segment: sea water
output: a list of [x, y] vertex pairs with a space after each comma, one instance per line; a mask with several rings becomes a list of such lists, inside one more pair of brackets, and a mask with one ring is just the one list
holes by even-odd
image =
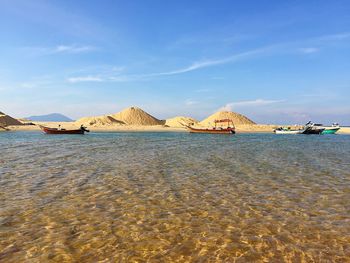
[[284, 135], [262, 134], [216, 135], [177, 133], [92, 133], [85, 135], [47, 135], [37, 132], [0, 132], [0, 262], [227, 262], [329, 262], [350, 262], [350, 135]]

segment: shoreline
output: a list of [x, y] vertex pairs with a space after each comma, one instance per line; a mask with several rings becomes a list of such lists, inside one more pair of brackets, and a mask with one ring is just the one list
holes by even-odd
[[[124, 125], [122, 126], [117, 126], [95, 127], [91, 126], [87, 128], [92, 132], [102, 133], [115, 132], [177, 132], [184, 133], [188, 132], [186, 128], [182, 127], [166, 127], [161, 125], [145, 126], [132, 126]], [[273, 133], [273, 130], [280, 125], [273, 125], [257, 124], [255, 125], [236, 125], [236, 133]], [[14, 126], [8, 126], [7, 128], [14, 132], [19, 131], [41, 131], [40, 127], [36, 125], [18, 125]], [[73, 122], [59, 123], [55, 122], [51, 122], [49, 123], [36, 123], [38, 124], [51, 127], [56, 127], [60, 124], [62, 128], [69, 129], [76, 129], [80, 127]], [[339, 130], [336, 134], [350, 134], [350, 127], [344, 127]], [[0, 132], [6, 132], [6, 130], [0, 129]]]
[[[86, 126], [92, 132], [102, 132], [106, 133], [111, 132], [183, 132], [185, 133], [189, 131], [184, 127], [173, 127], [161, 125], [144, 126], [128, 125], [122, 125], [118, 126], [113, 126]], [[35, 122], [36, 125], [25, 125], [7, 126], [12, 131], [41, 131], [39, 125], [50, 127], [57, 127], [61, 124], [61, 128], [68, 129], [76, 129], [81, 126], [74, 122]], [[236, 133], [273, 133], [273, 131], [278, 125], [269, 125], [257, 124], [255, 125], [236, 125]]]

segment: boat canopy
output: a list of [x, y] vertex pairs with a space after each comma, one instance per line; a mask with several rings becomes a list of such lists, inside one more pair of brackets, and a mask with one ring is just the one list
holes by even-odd
[[220, 120], [214, 120], [214, 123], [219, 123], [228, 122], [232, 122], [232, 123], [234, 122], [230, 119], [222, 119]]

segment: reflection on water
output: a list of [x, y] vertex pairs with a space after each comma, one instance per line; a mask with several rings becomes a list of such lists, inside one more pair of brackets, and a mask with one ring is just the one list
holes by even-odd
[[241, 262], [254, 261], [291, 262], [350, 261], [350, 136], [280, 136], [257, 134], [231, 136], [149, 133], [90, 134], [86, 136], [50, 136], [37, 133], [19, 133], [0, 133], [0, 262], [38, 261], [67, 262], [73, 261], [82, 262], [138, 262]]

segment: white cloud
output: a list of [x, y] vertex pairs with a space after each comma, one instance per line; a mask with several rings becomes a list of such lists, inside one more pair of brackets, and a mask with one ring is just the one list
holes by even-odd
[[88, 82], [125, 82], [133, 80], [135, 80], [128, 76], [121, 76], [123, 75], [117, 76], [92, 76], [88, 75], [90, 76], [80, 76], [67, 78], [66, 80], [71, 83]]
[[198, 102], [198, 101], [193, 100], [191, 99], [187, 99], [185, 102], [185, 103], [187, 106], [191, 106], [199, 103]]
[[28, 55], [33, 56], [43, 56], [61, 54], [74, 54], [85, 53], [95, 51], [97, 50], [97, 48], [93, 46], [85, 45], [78, 45], [75, 44], [71, 45], [59, 45], [52, 47], [25, 47], [21, 49]]
[[144, 75], [147, 76], [158, 76], [175, 75], [189, 72], [203, 68], [209, 67], [217, 65], [231, 63], [246, 58], [256, 55], [264, 53], [270, 49], [272, 47], [263, 47], [265, 48], [261, 48], [248, 51], [232, 55], [225, 58], [199, 61], [192, 63], [190, 66], [171, 71]]
[[[186, 73], [209, 67], [231, 63], [232, 63], [246, 59], [253, 58], [260, 55], [269, 55], [277, 53], [287, 53], [296, 48], [303, 43], [306, 44], [324, 46], [325, 42], [332, 41], [342, 40], [350, 37], [350, 33], [345, 32], [340, 34], [326, 35], [306, 40], [282, 43], [267, 46], [231, 55], [223, 58], [215, 59], [211, 59], [196, 61], [186, 67], [168, 71], [155, 73], [143, 74], [119, 75], [115, 76], [111, 75], [105, 76], [105, 74], [98, 74], [99, 77], [77, 77], [68, 79], [69, 82], [92, 81], [112, 81], [116, 82], [139, 81], [151, 79], [156, 77], [177, 75]], [[65, 52], [75, 53], [89, 51], [94, 49], [93, 47], [85, 46], [78, 47], [73, 45], [74, 46], [58, 46], [56, 49], [56, 53]], [[315, 53], [320, 51], [320, 48], [312, 47], [306, 47], [302, 48], [298, 48], [298, 51], [307, 54]], [[117, 68], [117, 72], [122, 70], [125, 68]], [[213, 78], [217, 80], [221, 78]], [[260, 102], [255, 102], [256, 104]]]
[[70, 45], [59, 45], [54, 48], [51, 49], [51, 53], [79, 53], [88, 52], [96, 50], [96, 48], [92, 46], [88, 46]]
[[319, 52], [320, 50], [319, 48], [309, 47], [307, 48], [300, 48], [299, 50], [301, 53], [308, 54]]
[[219, 109], [221, 111], [231, 111], [236, 108], [249, 106], [256, 107], [268, 105], [278, 103], [284, 102], [286, 100], [271, 100], [257, 99], [255, 100], [245, 101], [241, 101], [228, 103]]
[[229, 63], [235, 62], [242, 59], [246, 58], [266, 52], [266, 51], [272, 47], [261, 48], [236, 54], [225, 58], [208, 60], [198, 61], [193, 63], [190, 66], [171, 71], [157, 73], [143, 74], [124, 75], [110, 76], [101, 77], [101, 76], [95, 78], [90, 76], [86, 77], [79, 77], [69, 78], [68, 81], [74, 83], [74, 82], [89, 81], [113, 81], [117, 82], [146, 80], [152, 78], [156, 77], [176, 75], [185, 73], [212, 66]]
[[65, 80], [71, 83], [86, 82], [123, 82], [128, 81], [130, 80], [130, 76], [125, 75], [121, 75], [121, 72], [126, 68], [124, 67], [120, 67], [114, 66], [112, 67], [107, 67], [109, 68], [102, 67], [102, 69], [98, 69], [99, 73], [92, 73], [92, 71], [96, 71], [95, 69], [93, 70], [90, 69], [86, 70], [80, 70], [75, 73], [85, 74], [84, 75], [72, 76]]
[[350, 32], [344, 32], [342, 33], [326, 35], [322, 36], [317, 39], [321, 40], [328, 41], [338, 40], [342, 40], [348, 38], [350, 38]]
[[67, 81], [71, 83], [86, 82], [101, 82], [105, 81], [101, 78], [97, 76], [83, 76], [79, 77], [72, 77], [67, 79]]

